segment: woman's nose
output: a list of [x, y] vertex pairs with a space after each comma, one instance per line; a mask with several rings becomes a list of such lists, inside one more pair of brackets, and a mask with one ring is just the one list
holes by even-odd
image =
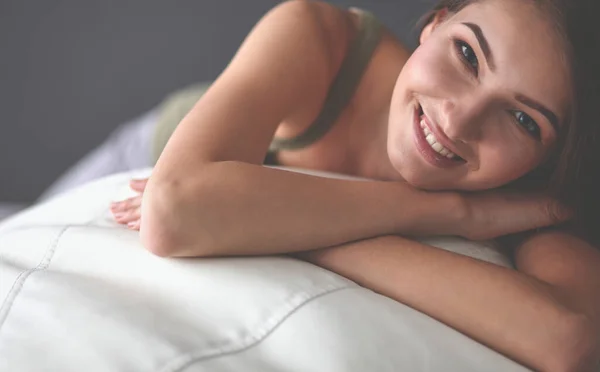
[[442, 102], [440, 117], [440, 126], [450, 140], [464, 142], [470, 142], [476, 139], [480, 136], [484, 119], [485, 104], [480, 100], [465, 100], [461, 102], [451, 99], [447, 99]]

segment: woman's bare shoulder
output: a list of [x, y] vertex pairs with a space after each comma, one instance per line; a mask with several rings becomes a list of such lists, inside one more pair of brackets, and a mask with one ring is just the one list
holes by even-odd
[[[349, 103], [340, 114], [334, 125], [325, 137], [304, 149], [280, 153], [279, 161], [287, 165], [300, 166], [338, 172], [353, 172], [354, 164], [348, 152], [353, 152], [348, 146], [349, 135], [358, 138], [370, 138], [368, 133], [372, 133], [372, 122], [381, 118], [380, 112], [385, 111], [399, 72], [410, 55], [409, 51], [389, 29], [384, 25], [380, 41], [373, 53], [370, 61]], [[361, 27], [362, 13], [367, 10], [353, 8], [345, 9], [321, 2], [295, 1], [296, 5], [307, 7], [303, 10], [312, 21], [306, 22], [320, 25], [323, 38], [327, 40], [331, 69], [328, 75], [333, 79], [338, 73], [342, 63], [347, 56], [348, 48], [357, 35]], [[297, 116], [282, 123], [276, 133], [276, 137], [285, 138], [293, 137], [305, 131], [322, 109], [322, 105], [314, 106], [301, 117]]]
[[306, 0], [288, 0], [276, 6], [269, 12], [271, 17], [277, 18], [284, 24], [289, 22], [297, 27], [302, 27], [306, 29], [310, 29], [311, 33], [317, 37], [319, 42], [326, 48], [326, 53], [331, 57], [332, 69], [340, 66], [343, 60], [349, 45], [358, 28], [358, 22], [354, 19], [355, 15], [350, 11], [322, 1]]

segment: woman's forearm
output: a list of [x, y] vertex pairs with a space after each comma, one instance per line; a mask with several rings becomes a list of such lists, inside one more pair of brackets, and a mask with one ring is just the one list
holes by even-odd
[[576, 347], [582, 324], [579, 318], [562, 305], [552, 286], [515, 271], [396, 236], [387, 236], [347, 244], [337, 247], [300, 253], [298, 257], [340, 274], [368, 288], [406, 304], [431, 316], [467, 335], [516, 360], [537, 370], [561, 370], [576, 351], [569, 348]]
[[339, 180], [314, 176], [238, 162], [211, 163], [183, 180], [150, 180], [143, 198], [141, 234], [145, 245], [157, 254], [175, 256], [250, 255], [283, 253], [313, 249], [386, 234], [448, 234], [452, 232], [454, 220], [460, 219], [460, 198], [453, 193], [428, 193], [397, 182]]

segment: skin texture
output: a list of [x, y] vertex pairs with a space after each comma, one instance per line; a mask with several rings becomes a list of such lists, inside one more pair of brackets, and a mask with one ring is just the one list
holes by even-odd
[[[284, 165], [337, 172], [393, 182], [373, 182], [368, 188], [351, 183], [316, 180], [259, 166], [272, 135], [289, 136], [304, 130], [314, 119], [357, 26], [355, 15], [321, 3], [298, 1], [283, 4], [259, 23], [227, 70], [180, 125], [169, 142], [149, 181], [133, 181], [131, 187], [144, 195], [111, 206], [117, 221], [141, 231], [142, 241], [150, 251], [163, 256], [214, 256], [300, 252], [297, 257], [339, 273], [380, 293], [410, 305], [534, 369], [548, 371], [587, 371], [597, 363], [600, 328], [600, 304], [596, 296], [600, 287], [600, 255], [595, 248], [565, 231], [538, 231], [513, 249], [517, 270], [508, 270], [430, 247], [393, 234], [432, 225], [463, 236], [481, 239], [554, 224], [569, 216], [552, 217], [550, 202], [542, 197], [511, 197], [492, 190], [461, 197], [466, 207], [454, 224], [433, 224], [434, 219], [455, 209], [441, 208], [444, 192], [397, 194], [389, 184], [433, 190], [485, 190], [508, 183], [542, 164], [553, 150], [557, 139], [551, 123], [541, 114], [516, 99], [520, 94], [540, 102], [557, 115], [558, 126], [565, 125], [570, 104], [569, 79], [557, 38], [539, 10], [519, 0], [488, 0], [468, 7], [455, 15], [440, 13], [421, 35], [421, 46], [411, 55], [390, 34], [385, 34], [352, 101], [326, 137], [302, 151], [281, 153], [278, 160]], [[421, 156], [414, 143], [413, 113], [417, 103], [422, 106], [428, 118], [464, 161], [443, 169], [432, 165]], [[492, 72], [474, 35], [464, 22], [478, 24], [488, 40], [495, 68]], [[430, 212], [417, 226], [397, 222], [389, 210], [417, 218], [410, 206]], [[465, 65], [455, 43], [457, 38], [471, 46], [478, 62], [475, 75], [472, 54]], [[529, 136], [532, 121], [517, 122], [515, 110], [527, 114], [539, 125], [540, 139]], [[372, 203], [378, 203], [385, 211], [377, 215]], [[260, 205], [264, 215], [256, 219], [255, 206]], [[359, 199], [365, 193], [372, 193], [376, 198]], [[461, 296], [443, 296], [461, 289]], [[432, 204], [431, 195], [443, 197]], [[432, 290], [440, 296], [426, 296]], [[231, 225], [213, 223], [227, 220]]]

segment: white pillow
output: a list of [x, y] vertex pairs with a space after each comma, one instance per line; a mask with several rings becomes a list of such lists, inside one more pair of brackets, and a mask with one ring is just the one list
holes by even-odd
[[523, 367], [429, 317], [395, 301], [358, 286], [345, 278], [310, 264], [284, 257], [212, 259], [165, 259], [154, 256], [142, 248], [137, 233], [116, 225], [111, 219], [107, 206], [110, 201], [131, 194], [126, 185], [130, 178], [148, 175], [147, 171], [117, 175], [85, 186], [22, 213], [0, 224], [0, 371], [32, 371], [282, 371], [361, 371], [526, 371]]

